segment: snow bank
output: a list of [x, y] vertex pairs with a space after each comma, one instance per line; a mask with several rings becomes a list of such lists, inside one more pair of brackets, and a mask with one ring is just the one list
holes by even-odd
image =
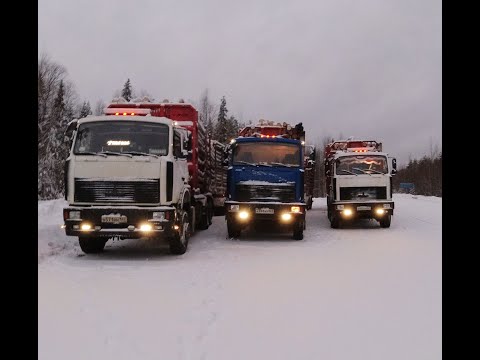
[[68, 203], [63, 199], [55, 199], [57, 200], [39, 201], [38, 204], [38, 261], [40, 262], [49, 256], [58, 254], [65, 251], [73, 251], [77, 245], [76, 237], [67, 237], [65, 234], [65, 230], [61, 228], [63, 221], [63, 209]]

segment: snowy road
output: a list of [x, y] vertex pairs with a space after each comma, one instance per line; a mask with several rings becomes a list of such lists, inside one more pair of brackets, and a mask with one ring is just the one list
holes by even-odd
[[104, 253], [99, 255], [82, 255], [75, 238], [66, 237], [61, 229], [63, 200], [39, 202], [38, 329], [39, 360], [80, 359], [203, 359], [208, 360], [253, 359], [398, 360], [441, 360], [442, 310], [442, 202], [440, 198], [394, 194], [396, 211], [390, 229], [381, 229], [375, 221], [363, 221], [347, 228], [332, 230], [327, 220], [325, 199], [315, 199], [314, 207], [307, 215], [307, 228], [303, 241], [291, 240], [290, 234], [245, 233], [241, 240], [226, 239], [226, 226], [223, 217], [215, 217], [212, 227], [192, 236], [186, 255], [168, 256], [164, 247], [137, 241], [108, 242]]

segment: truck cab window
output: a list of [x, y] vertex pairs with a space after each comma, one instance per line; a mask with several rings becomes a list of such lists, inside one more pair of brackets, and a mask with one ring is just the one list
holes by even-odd
[[78, 131], [74, 147], [74, 154], [90, 154], [105, 151], [121, 153], [127, 153], [131, 152], [149, 154], [160, 156], [168, 155], [168, 142], [169, 129], [167, 125], [148, 122], [130, 121], [123, 121], [119, 122], [111, 121], [98, 122], [87, 122], [80, 125]]
[[180, 158], [182, 158], [181, 145], [181, 138], [179, 134], [175, 131], [174, 134], [174, 140], [173, 144], [174, 148], [173, 152], [175, 157]]

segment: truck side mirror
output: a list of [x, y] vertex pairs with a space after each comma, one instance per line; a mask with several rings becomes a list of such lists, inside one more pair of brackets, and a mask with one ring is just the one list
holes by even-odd
[[67, 142], [71, 140], [73, 134], [76, 129], [78, 120], [76, 119], [74, 119], [68, 123], [67, 126], [67, 127], [64, 133], [64, 141]]
[[392, 158], [392, 167], [391, 174], [394, 175], [397, 173], [397, 168], [396, 159], [394, 158]]
[[192, 149], [192, 135], [193, 134], [189, 133], [187, 138], [185, 139], [184, 144], [184, 149], [188, 150], [189, 151], [193, 150]]
[[228, 147], [227, 147], [224, 152], [223, 155], [222, 166], [224, 167], [228, 167], [229, 165], [229, 154]]

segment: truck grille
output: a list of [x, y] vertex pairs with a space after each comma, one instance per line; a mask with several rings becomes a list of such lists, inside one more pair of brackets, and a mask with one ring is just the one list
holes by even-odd
[[156, 204], [160, 203], [159, 186], [159, 179], [143, 179], [136, 181], [122, 181], [94, 180], [75, 178], [75, 191], [74, 196], [75, 202], [100, 203], [133, 203]]
[[286, 184], [282, 183], [277, 185], [274, 184], [270, 185], [253, 185], [237, 184], [236, 189], [237, 201], [260, 201], [291, 202], [295, 202], [295, 184]]
[[340, 187], [340, 200], [368, 201], [369, 200], [379, 199], [386, 200], [386, 187]]

